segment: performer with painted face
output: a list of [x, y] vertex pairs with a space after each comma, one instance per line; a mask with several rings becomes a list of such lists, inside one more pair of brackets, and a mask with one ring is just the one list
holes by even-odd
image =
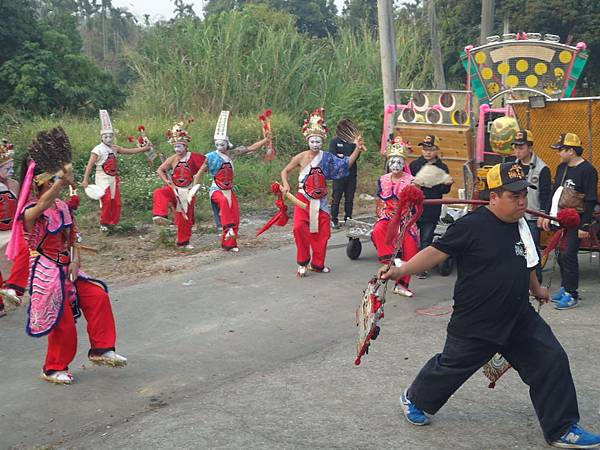
[[33, 337], [48, 336], [48, 348], [41, 378], [55, 384], [70, 384], [74, 378], [67, 368], [75, 356], [77, 348], [77, 335], [75, 320], [82, 312], [86, 320], [90, 346], [88, 357], [93, 363], [111, 366], [124, 366], [128, 360], [115, 352], [116, 335], [115, 322], [107, 289], [104, 283], [90, 278], [80, 270], [79, 235], [75, 218], [68, 204], [59, 198], [63, 188], [73, 184], [73, 174], [71, 166], [71, 146], [62, 127], [38, 134], [37, 138], [30, 144], [22, 178], [22, 189], [17, 207], [19, 214], [13, 230], [7, 253], [9, 257], [18, 254], [24, 236], [29, 250], [31, 270], [30, 283], [30, 302], [26, 332]]
[[325, 273], [330, 272], [330, 268], [325, 265], [326, 249], [330, 234], [330, 213], [327, 201], [327, 179], [338, 179], [348, 176], [350, 167], [354, 164], [364, 146], [357, 145], [350, 156], [339, 157], [335, 154], [321, 151], [328, 131], [325, 121], [323, 108], [317, 108], [304, 122], [302, 131], [310, 149], [297, 154], [281, 172], [283, 194], [286, 195], [290, 190], [288, 175], [290, 171], [296, 168], [300, 169], [298, 180], [299, 181], [297, 198], [306, 205], [305, 209], [297, 205], [294, 209], [294, 236], [297, 249], [297, 277], [304, 277], [307, 270]]
[[[379, 178], [377, 196], [381, 201], [377, 213], [378, 219], [373, 230], [372, 237], [380, 262], [384, 264], [388, 264], [395, 250], [394, 244], [387, 241], [388, 227], [393, 216], [401, 191], [413, 182], [413, 176], [407, 171], [405, 162], [407, 154], [407, 148], [401, 137], [397, 136], [387, 145], [387, 167], [389, 172]], [[418, 252], [418, 229], [414, 226], [404, 234], [402, 245], [402, 260], [408, 260]], [[409, 297], [415, 295], [409, 288], [410, 277], [406, 276], [398, 279], [394, 288], [394, 293]]]
[[240, 219], [240, 213], [237, 196], [233, 191], [234, 181], [234, 170], [233, 161], [236, 157], [254, 152], [269, 143], [269, 136], [247, 147], [242, 146], [234, 148], [227, 135], [229, 111], [221, 111], [214, 134], [214, 142], [216, 150], [206, 154], [207, 161], [202, 171], [208, 170], [213, 179], [209, 194], [212, 203], [219, 212], [222, 229], [221, 245], [224, 250], [238, 252], [237, 238]]
[[[3, 251], [10, 238], [11, 231], [17, 206], [17, 200], [19, 192], [19, 183], [13, 178], [14, 174], [14, 152], [13, 145], [9, 143], [5, 138], [0, 141], [0, 247]], [[18, 254], [7, 279], [4, 281], [0, 272], [0, 318], [6, 315], [4, 302], [4, 298], [18, 305], [21, 303], [20, 298], [23, 294], [28, 281], [29, 267], [29, 252], [25, 249]]]
[[81, 185], [84, 189], [88, 187], [90, 175], [93, 167], [96, 166], [95, 179], [95, 184], [101, 189], [103, 193], [100, 199], [101, 207], [100, 230], [107, 231], [109, 226], [117, 225], [120, 220], [122, 204], [120, 194], [120, 179], [118, 173], [118, 167], [117, 154], [126, 154], [130, 155], [149, 151], [152, 147], [151, 143], [145, 146], [134, 148], [126, 148], [116, 145], [114, 141], [114, 130], [107, 110], [100, 110], [101, 132], [101, 143], [92, 149], [88, 163], [85, 170], [83, 181]]
[[184, 127], [184, 122], [178, 122], [167, 132], [167, 136], [176, 153], [166, 159], [157, 169], [157, 173], [166, 185], [154, 191], [153, 214], [154, 223], [160, 225], [166, 225], [170, 223], [168, 217], [170, 208], [174, 208], [174, 219], [177, 229], [177, 246], [189, 250], [194, 248], [190, 241], [192, 234], [192, 229], [195, 222], [195, 206], [196, 200], [195, 195], [198, 189], [201, 172], [200, 169], [205, 165], [206, 157], [202, 154], [190, 151], [188, 147], [191, 137]]

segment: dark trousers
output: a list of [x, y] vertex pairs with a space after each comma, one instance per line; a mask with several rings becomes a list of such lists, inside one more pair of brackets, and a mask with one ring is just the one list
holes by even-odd
[[567, 231], [566, 246], [564, 250], [559, 250], [558, 257], [558, 263], [560, 268], [561, 280], [561, 286], [576, 299], [578, 298], [579, 267], [578, 260], [578, 252], [580, 241], [577, 233], [578, 229], [571, 229]]
[[540, 283], [542, 283], [543, 276], [542, 275], [541, 259], [540, 244], [540, 230], [537, 226], [537, 219], [529, 220], [528, 218], [527, 222], [531, 232], [534, 243], [535, 243], [538, 256], [540, 259], [540, 263], [536, 268], [536, 275]]
[[217, 230], [221, 230], [222, 226], [221, 221], [220, 215], [221, 217], [219, 205], [214, 201], [211, 198], [211, 207], [215, 222], [215, 223]]
[[488, 341], [466, 338], [448, 334], [443, 351], [427, 362], [409, 388], [408, 397], [414, 404], [429, 414], [435, 414], [458, 388], [497, 353], [501, 353], [514, 367], [523, 381], [529, 386], [530, 396], [545, 438], [549, 442], [559, 439], [571, 426], [579, 421], [579, 414], [575, 388], [572, 378], [568, 358], [564, 350], [547, 324], [531, 307], [514, 326], [512, 333], [506, 343], [502, 345]]
[[429, 246], [433, 241], [435, 230], [438, 222], [428, 221], [424, 222], [418, 222], [417, 224], [419, 229], [420, 239], [420, 250], [421, 250]]
[[352, 217], [354, 195], [357, 187], [357, 176], [350, 175], [350, 176], [333, 181], [333, 193], [331, 207], [331, 216], [334, 224], [338, 223], [339, 207], [341, 200], [343, 194], [344, 197], [344, 203], [345, 215], [344, 220]]

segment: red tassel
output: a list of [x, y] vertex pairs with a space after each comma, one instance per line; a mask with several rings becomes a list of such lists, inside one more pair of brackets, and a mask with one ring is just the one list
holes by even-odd
[[139, 133], [140, 132], [141, 133], [145, 131], [145, 129], [144, 125], [139, 125], [137, 129]]
[[571, 229], [577, 228], [580, 223], [580, 216], [574, 208], [567, 208], [558, 212], [557, 217], [559, 224], [562, 228]]
[[134, 136], [128, 136], [127, 140], [129, 141], [127, 142], [133, 143], [135, 140]]

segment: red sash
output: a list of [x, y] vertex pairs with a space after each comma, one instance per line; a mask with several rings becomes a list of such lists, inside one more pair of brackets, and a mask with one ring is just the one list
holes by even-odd
[[327, 195], [327, 180], [321, 168], [319, 167], [312, 167], [304, 181], [303, 186], [304, 190], [308, 196], [314, 199], [321, 199]]
[[220, 189], [227, 190], [231, 190], [233, 187], [233, 168], [231, 162], [224, 162], [221, 166], [214, 178], [215, 183]]

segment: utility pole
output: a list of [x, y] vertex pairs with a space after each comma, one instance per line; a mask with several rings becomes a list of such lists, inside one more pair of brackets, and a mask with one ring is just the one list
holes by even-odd
[[494, 24], [495, 4], [494, 0], [482, 0], [481, 17], [481, 25], [480, 44], [482, 45], [487, 42], [486, 38], [493, 34]]
[[428, 5], [428, 16], [430, 29], [432, 53], [431, 55], [433, 66], [436, 89], [445, 90], [446, 88], [446, 82], [444, 73], [441, 49], [437, 28], [437, 21], [435, 9], [435, 0], [427, 0]]
[[393, 5], [391, 0], [377, 0], [379, 37], [380, 43], [380, 53], [384, 100], [384, 105], [390, 105], [394, 104], [394, 91], [396, 84], [396, 64], [394, 39]]

